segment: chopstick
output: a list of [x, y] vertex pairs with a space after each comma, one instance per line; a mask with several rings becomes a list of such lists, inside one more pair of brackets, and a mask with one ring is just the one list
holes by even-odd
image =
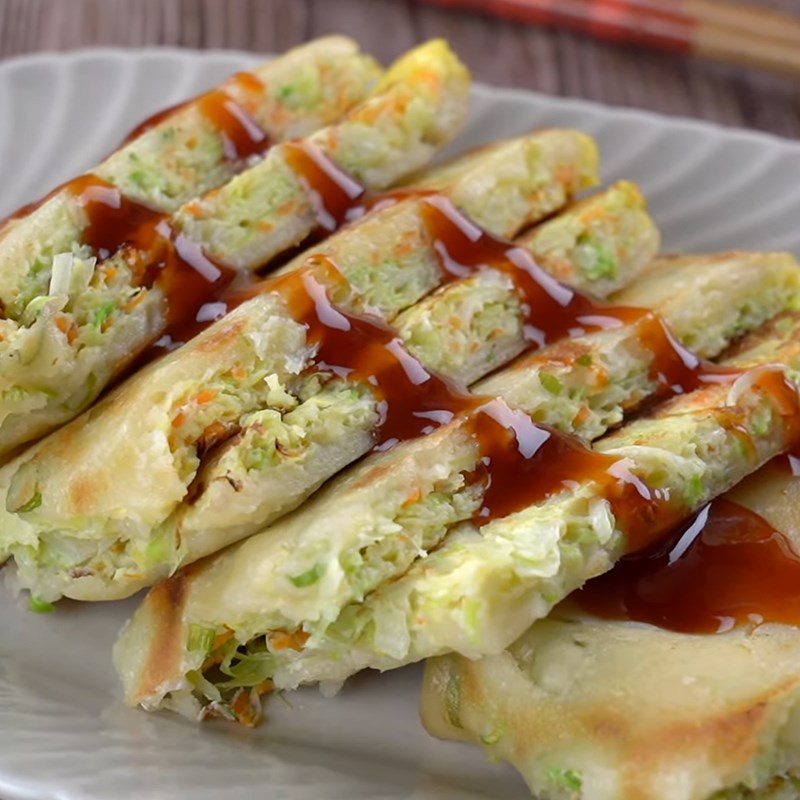
[[634, 44], [687, 54], [693, 54], [731, 63], [758, 67], [794, 75], [800, 74], [800, 19], [784, 14], [720, 0], [679, 0], [669, 4], [656, 0], [415, 0], [415, 2], [488, 14], [524, 23], [564, 28], [618, 43]]

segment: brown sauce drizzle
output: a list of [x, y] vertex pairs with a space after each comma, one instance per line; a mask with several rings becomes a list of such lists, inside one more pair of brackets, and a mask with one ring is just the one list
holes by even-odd
[[175, 113], [194, 104], [209, 123], [222, 136], [224, 156], [230, 161], [238, 161], [264, 152], [270, 145], [270, 140], [266, 133], [242, 105], [235, 100], [230, 93], [229, 87], [235, 86], [242, 91], [257, 96], [265, 94], [265, 85], [254, 73], [241, 72], [232, 76], [222, 87], [210, 91], [193, 99], [176, 104], [153, 114], [134, 128], [124, 139], [121, 146], [125, 146]]
[[795, 452], [789, 452], [777, 457], [770, 462], [771, 466], [793, 477], [800, 477], [800, 456]]
[[800, 555], [787, 537], [754, 512], [721, 496], [704, 508], [687, 524], [682, 525], [664, 541], [642, 553], [625, 557], [610, 571], [591, 581], [573, 596], [582, 608], [601, 618], [631, 620], [686, 633], [721, 633], [734, 627], [767, 622], [800, 625]]
[[553, 340], [635, 320], [644, 312], [638, 309], [603, 309], [589, 297], [559, 282], [542, 269], [527, 250], [488, 233], [459, 212], [448, 198], [440, 196], [425, 198], [422, 205], [424, 220], [438, 255], [443, 281], [448, 282], [468, 277], [485, 268], [498, 270], [511, 278], [521, 299], [525, 321], [524, 330], [526, 338], [535, 346], [542, 346]]
[[481, 461], [477, 471], [486, 486], [481, 507], [474, 517], [475, 523], [479, 525], [510, 515], [571, 487], [589, 481], [597, 482], [610, 503], [618, 525], [626, 531], [652, 530], [656, 520], [663, 528], [664, 520], [674, 518], [681, 510], [667, 492], [649, 487], [631, 472], [629, 461], [592, 450], [576, 437], [533, 422], [525, 413], [508, 407], [502, 399], [494, 399], [482, 406], [470, 417], [469, 428], [478, 441]]
[[742, 370], [734, 367], [728, 367], [700, 358], [685, 347], [675, 338], [662, 318], [656, 313], [650, 311], [639, 320], [639, 339], [643, 346], [655, 356], [651, 368], [651, 376], [660, 384], [659, 395], [675, 395], [693, 391], [713, 383], [731, 383], [742, 374]]
[[596, 480], [604, 487], [621, 525], [650, 526], [659, 513], [662, 519], [671, 499], [666, 493], [650, 489], [628, 471], [625, 461], [591, 450], [577, 438], [535, 423], [525, 413], [511, 409], [504, 401], [471, 394], [431, 372], [406, 350], [397, 333], [380, 319], [347, 312], [330, 299], [328, 288], [347, 284], [331, 259], [316, 256], [301, 270], [261, 283], [259, 292], [272, 291], [281, 294], [293, 318], [308, 328], [308, 341], [317, 347], [314, 370], [330, 371], [348, 380], [369, 383], [378, 397], [382, 416], [377, 446], [379, 450], [425, 434], [459, 416], [465, 419], [466, 431], [478, 442], [479, 462], [474, 478], [485, 483], [483, 504], [475, 519], [478, 525], [502, 517], [544, 499], [578, 481]]
[[[482, 459], [478, 472], [482, 472], [486, 487], [482, 507], [473, 519], [479, 525], [524, 509], [574, 485], [592, 481], [599, 485], [601, 494], [609, 501], [618, 528], [625, 533], [627, 552], [643, 551], [665, 535], [685, 516], [686, 510], [681, 498], [672, 497], [669, 491], [650, 487], [632, 472], [630, 460], [593, 451], [577, 438], [535, 423], [525, 413], [511, 410], [500, 398], [478, 408], [470, 417], [470, 429], [478, 440]], [[793, 448], [800, 444], [800, 397], [796, 388], [779, 369], [757, 367], [753, 381], [771, 400], [787, 426], [787, 438]], [[731, 410], [731, 420], [722, 420], [733, 433], [746, 439], [755, 450], [749, 436]]]
[[307, 341], [316, 346], [315, 369], [334, 373], [341, 377], [370, 384], [380, 401], [381, 420], [377, 447], [383, 448], [427, 433], [479, 405], [483, 399], [468, 394], [447, 380], [431, 373], [405, 349], [397, 333], [378, 318], [350, 313], [331, 301], [326, 287], [345, 281], [336, 267], [328, 258], [319, 257], [309, 261], [307, 267], [269, 282], [269, 290], [278, 292], [286, 303], [293, 318], [308, 327]]
[[[597, 481], [633, 551], [651, 544], [677, 523], [686, 509], [667, 492], [648, 487], [630, 471], [628, 461], [595, 452], [574, 438], [537, 424], [501, 401], [471, 395], [431, 372], [407, 351], [395, 331], [376, 318], [347, 312], [332, 302], [326, 288], [344, 281], [334, 264], [322, 256], [296, 272], [259, 284], [258, 291], [280, 291], [293, 317], [308, 328], [308, 341], [316, 346], [315, 368], [372, 385], [379, 400], [382, 418], [376, 444], [380, 450], [427, 433], [459, 416], [466, 418], [467, 430], [478, 442], [480, 460], [476, 476], [486, 484], [482, 507], [474, 518], [478, 525], [517, 512], [576, 483]], [[690, 391], [706, 383], [733, 380], [740, 372], [707, 365], [678, 344], [658, 316], [644, 309], [607, 307], [551, 278], [524, 249], [486, 233], [461, 214], [445, 197], [425, 195], [422, 205], [425, 222], [440, 259], [443, 280], [448, 283], [490, 267], [510, 276], [522, 300], [526, 337], [536, 347], [563, 337], [630, 323], [643, 324], [642, 342], [654, 353], [653, 374], [669, 394]], [[168, 298], [170, 341], [195, 332], [216, 316], [204, 320], [199, 313], [210, 300], [219, 299], [226, 312], [237, 301], [222, 294], [237, 274], [208, 258], [198, 246], [170, 230], [168, 218], [123, 197], [113, 185], [87, 175], [68, 185], [90, 217], [84, 240], [104, 256], [129, 247], [140, 267], [138, 278], [147, 286], [157, 282]], [[364, 202], [364, 187], [337, 167], [324, 153], [307, 144], [293, 143], [286, 148], [287, 160], [312, 193], [321, 230], [330, 232], [346, 222]], [[228, 157], [243, 158], [262, 143], [229, 99], [214, 91], [203, 99], [205, 113], [219, 114], [219, 129], [230, 131]], [[782, 377], [764, 386], [798, 425], [797, 394]]]
[[[331, 302], [326, 287], [345, 284], [345, 280], [331, 260], [317, 256], [304, 269], [258, 285], [257, 291], [277, 291], [283, 295], [294, 318], [307, 326], [309, 340], [317, 346], [316, 368], [332, 371], [351, 380], [371, 382], [380, 400], [383, 414], [378, 447], [385, 448], [430, 431], [460, 414], [467, 418], [467, 431], [478, 441], [480, 458], [476, 476], [486, 485], [482, 507], [474, 519], [480, 525], [543, 500], [577, 482], [594, 481], [600, 484], [620, 527], [626, 532], [632, 550], [641, 548], [675, 524], [686, 510], [665, 491], [649, 488], [629, 470], [629, 462], [593, 451], [576, 438], [534, 423], [527, 415], [509, 408], [502, 400], [469, 395], [433, 374], [405, 350], [395, 331], [378, 319], [350, 314]], [[441, 197], [425, 197], [426, 221], [439, 253], [445, 279], [463, 278], [487, 266], [509, 273], [522, 293], [528, 317], [537, 323], [537, 336], [531, 338], [543, 343], [555, 337], [632, 322], [642, 326], [641, 339], [654, 354], [653, 375], [668, 393], [681, 393], [711, 383], [733, 381], [742, 371], [717, 367], [694, 356], [674, 339], [660, 318], [645, 309], [603, 307], [585, 295], [563, 286], [541, 270], [528, 253], [477, 228]], [[332, 189], [317, 165], [306, 173], [328, 208], [351, 209], [359, 194], [343, 192], [340, 186]], [[783, 414], [798, 416], [795, 391], [788, 389], [781, 373], [766, 373], [758, 379], [777, 401]]]
[[96, 176], [89, 174], [74, 179], [62, 188], [71, 194], [87, 215], [87, 224], [82, 236], [82, 241], [94, 249], [99, 259], [105, 259], [126, 245], [147, 248], [151, 243], [155, 228], [166, 216], [124, 196], [116, 186]]
[[[233, 99], [224, 88], [210, 92], [199, 99], [198, 106], [200, 111], [222, 138], [224, 155], [230, 161], [239, 161], [264, 152], [269, 148], [271, 141], [267, 134], [242, 106]], [[237, 82], [242, 83], [246, 72], [237, 76]], [[260, 84], [262, 93], [265, 89], [255, 76], [248, 76]]]
[[586, 294], [560, 283], [541, 268], [527, 250], [483, 230], [464, 215], [444, 196], [425, 197], [423, 204], [423, 217], [437, 252], [444, 283], [468, 277], [485, 268], [496, 269], [511, 278], [521, 299], [524, 318], [524, 334], [534, 349], [568, 336], [573, 337], [590, 332], [634, 323], [639, 325], [642, 344], [655, 355], [651, 374], [662, 386], [662, 394], [677, 394], [694, 390], [707, 383], [733, 381], [742, 371], [722, 367], [699, 358], [686, 349], [672, 336], [663, 320], [652, 311], [640, 308], [603, 305]]
[[346, 222], [351, 212], [359, 206], [366, 193], [365, 187], [361, 183], [341, 169], [330, 157], [317, 147], [306, 142], [286, 142], [283, 149], [287, 162], [295, 173], [300, 177], [310, 194], [320, 230], [311, 238], [321, 238], [334, 231]]
[[[425, 434], [459, 416], [465, 418], [466, 430], [478, 442], [479, 460], [475, 478], [485, 484], [482, 506], [474, 520], [479, 525], [519, 511], [569, 487], [591, 480], [599, 484], [601, 493], [609, 501], [618, 526], [625, 532], [631, 550], [640, 550], [676, 524], [686, 511], [682, 501], [665, 490], [651, 488], [631, 471], [629, 460], [595, 452], [576, 438], [535, 423], [525, 413], [510, 409], [503, 400], [471, 395], [430, 372], [405, 349], [396, 332], [379, 319], [348, 313], [330, 299], [328, 287], [346, 285], [344, 278], [330, 259], [316, 256], [302, 269], [262, 284], [262, 290], [281, 293], [293, 318], [308, 327], [308, 340], [316, 346], [315, 369], [331, 371], [348, 380], [370, 383], [380, 401], [382, 418], [378, 440], [380, 450]], [[760, 370], [755, 382], [774, 400], [779, 412], [789, 418], [793, 436], [800, 442], [800, 413], [796, 390], [778, 370]], [[685, 369], [697, 369], [701, 363], [686, 356]], [[730, 425], [735, 429], [737, 420], [732, 418]]]
[[[209, 123], [222, 136], [224, 157], [230, 161], [242, 161], [254, 155], [262, 154], [272, 145], [269, 137], [243, 106], [232, 98], [225, 86], [235, 85], [252, 95], [265, 92], [265, 86], [255, 74], [243, 72], [233, 75], [223, 87], [211, 91], [194, 99], [177, 104], [153, 114], [133, 129], [124, 139], [120, 147], [125, 146], [175, 113], [194, 103]], [[83, 182], [104, 181], [91, 174], [87, 174], [60, 185], [39, 200], [25, 205], [0, 220], [0, 228], [7, 223], [29, 215], [63, 189], [73, 190]]]
[[468, 277], [483, 269], [495, 269], [511, 278], [522, 301], [525, 336], [535, 349], [555, 340], [628, 324], [639, 324], [642, 344], [654, 354], [652, 375], [663, 387], [662, 393], [678, 394], [691, 391], [707, 383], [730, 382], [740, 374], [740, 370], [728, 369], [699, 358], [684, 347], [674, 338], [661, 318], [649, 309], [602, 305], [584, 293], [560, 283], [541, 268], [527, 250], [490, 234], [473, 223], [445, 197], [426, 197], [423, 206], [423, 215], [438, 254], [444, 282]]
[[169, 225], [169, 217], [125, 197], [117, 187], [93, 175], [86, 175], [72, 181], [66, 188], [83, 208], [88, 220], [82, 240], [94, 249], [100, 259], [104, 259], [122, 250], [128, 255], [126, 262], [132, 267], [136, 284], [149, 287], [155, 284], [165, 293], [167, 312], [167, 335], [176, 336], [184, 326], [193, 324], [201, 308], [219, 296], [235, 277], [236, 272], [208, 257], [200, 248], [181, 234], [175, 235]]

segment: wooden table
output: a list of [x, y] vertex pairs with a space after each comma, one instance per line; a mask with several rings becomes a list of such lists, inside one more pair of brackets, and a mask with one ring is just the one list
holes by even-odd
[[[197, 48], [236, 48], [262, 52], [277, 51], [324, 32], [345, 32], [359, 39], [366, 49], [385, 61], [422, 39], [440, 35], [448, 38], [479, 80], [534, 89], [551, 94], [575, 96], [618, 105], [643, 107], [671, 114], [704, 118], [726, 124], [756, 128], [791, 137], [800, 137], [800, 81], [774, 75], [637, 49], [619, 47], [562, 32], [528, 28], [475, 15], [422, 7], [407, 0], [0, 0], [0, 58], [41, 50], [64, 49], [98, 45], [130, 46], [175, 45]], [[800, 0], [748, 0], [754, 3], [800, 14]]]

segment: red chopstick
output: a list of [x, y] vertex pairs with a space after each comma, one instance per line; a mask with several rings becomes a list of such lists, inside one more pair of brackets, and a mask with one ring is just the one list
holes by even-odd
[[784, 14], [720, 0], [677, 0], [673, 3], [654, 0], [416, 0], [416, 2], [486, 14], [529, 24], [563, 28], [613, 42], [632, 44], [688, 54], [692, 53], [734, 63], [750, 65], [800, 75], [800, 19]]

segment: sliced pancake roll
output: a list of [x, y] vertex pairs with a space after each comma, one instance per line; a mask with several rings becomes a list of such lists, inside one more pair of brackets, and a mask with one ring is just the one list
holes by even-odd
[[593, 440], [623, 420], [624, 413], [655, 392], [681, 382], [691, 366], [671, 360], [673, 351], [664, 337], [674, 337], [700, 358], [713, 358], [744, 333], [752, 331], [780, 310], [797, 306], [798, 265], [792, 256], [782, 253], [764, 254], [740, 252], [697, 257], [658, 257], [651, 262], [649, 272], [611, 298], [622, 307], [651, 308], [659, 312], [598, 333], [557, 343], [545, 350], [518, 358], [510, 369], [499, 372], [473, 387], [477, 393], [503, 396], [512, 406], [522, 409], [537, 421]]
[[[466, 236], [486, 232], [485, 241], [496, 241], [498, 260], [509, 244], [503, 237], [514, 237], [517, 233], [559, 211], [580, 191], [598, 184], [599, 159], [595, 141], [572, 128], [534, 132], [517, 138], [495, 142], [449, 161], [384, 196], [378, 196], [370, 213], [319, 244], [304, 251], [277, 272], [278, 276], [299, 269], [311, 256], [320, 255], [332, 260], [356, 293], [359, 306], [390, 320], [443, 284], [457, 281], [462, 271], [468, 272], [479, 265], [459, 264], [456, 272], [449, 272], [442, 263], [441, 249], [448, 239], [463, 249], [472, 242]], [[640, 195], [632, 195], [623, 212], [640, 223], [634, 252], [623, 254], [619, 279], [622, 285], [651, 259], [658, 240], [658, 233], [646, 212]], [[585, 287], [605, 296], [604, 286], [588, 280]], [[483, 204], [474, 201], [479, 186]], [[538, 259], [540, 250], [528, 248], [531, 255]], [[467, 234], [460, 230], [473, 223]]]
[[[410, 351], [433, 370], [472, 383], [530, 347], [531, 335], [524, 309], [525, 299], [518, 290], [512, 275], [494, 270], [484, 270], [472, 276], [448, 285], [401, 314], [395, 324]], [[646, 210], [644, 199], [635, 185], [621, 181], [608, 189], [574, 205], [546, 223], [536, 226], [516, 241], [519, 247], [531, 253], [540, 267], [562, 282], [600, 297], [605, 297], [626, 285], [638, 267], [648, 264], [658, 248], [659, 235]]]
[[[192, 561], [256, 531], [298, 505], [326, 479], [387, 437], [386, 393], [410, 392], [410, 403], [419, 392], [402, 370], [397, 376], [399, 337], [385, 326], [399, 311], [444, 281], [457, 281], [437, 251], [442, 220], [451, 241], [470, 243], [456, 224], [476, 226], [457, 211], [454, 200], [468, 183], [490, 184], [498, 165], [504, 166], [504, 181], [494, 190], [510, 198], [507, 217], [494, 219], [503, 230], [520, 228], [554, 210], [540, 200], [542, 181], [560, 179], [559, 158], [574, 160], [577, 153], [589, 154], [555, 195], [558, 202], [595, 178], [597, 155], [591, 140], [573, 131], [548, 132], [500, 143], [457, 160], [446, 169], [453, 183], [438, 179], [442, 194], [412, 193], [384, 203], [286, 267], [256, 295], [182, 348], [133, 378], [109, 398], [5, 467], [0, 478], [9, 489], [1, 539], [15, 551], [23, 583], [40, 596], [54, 599], [61, 593], [80, 599], [109, 599], [130, 594]], [[655, 250], [658, 235], [638, 200], [627, 211], [639, 220], [639, 242], [620, 259], [619, 282], [624, 283], [643, 269]], [[337, 315], [344, 313], [357, 330], [352, 341], [337, 345]], [[503, 254], [514, 246], [485, 232], [501, 267], [512, 267]], [[150, 464], [128, 483], [109, 479], [137, 462]], [[485, 301], [480, 286], [473, 286], [475, 306]], [[329, 304], [328, 293], [339, 303], [320, 316], [319, 307]], [[520, 194], [532, 198], [527, 208], [512, 200]], [[314, 258], [328, 269], [308, 269]], [[463, 264], [463, 269], [483, 269], [483, 264]], [[480, 335], [474, 335], [476, 347], [486, 347]], [[461, 378], [456, 363], [448, 377]], [[418, 421], [411, 435], [429, 424]]]
[[0, 226], [0, 271], [4, 277], [0, 291], [6, 313], [21, 312], [34, 297], [45, 294], [55, 254], [75, 252], [87, 257], [100, 255], [84, 236], [92, 231], [87, 209], [92, 198], [83, 195], [90, 189], [98, 192], [110, 184], [122, 197], [156, 211], [173, 212], [186, 202], [224, 183], [245, 167], [250, 156], [263, 154], [273, 143], [307, 135], [335, 121], [368, 96], [381, 76], [381, 68], [350, 39], [336, 36], [313, 41], [249, 72], [238, 74], [211, 92], [162, 114], [142, 125], [121, 148], [84, 177], [57, 189], [40, 204], [24, 208]]
[[[195, 486], [202, 488], [174, 512], [171, 523], [180, 530], [191, 560], [219, 548], [220, 536], [227, 542], [255, 531], [292, 509], [326, 478], [387, 437], [378, 430], [379, 410], [373, 398], [355, 386], [335, 383], [284, 409], [280, 426], [274, 412], [258, 413], [241, 422], [241, 430], [223, 445], [198, 470]], [[486, 269], [477, 274], [495, 277], [487, 281], [464, 278], [455, 281], [411, 308], [394, 321], [401, 339], [422, 364], [442, 376], [466, 383], [503, 364], [513, 353], [499, 346], [497, 330], [514, 331], [514, 352], [533, 344], [524, 337], [524, 301], [507, 272]], [[634, 220], [638, 226], [637, 236], [608, 241], [620, 255], [617, 285], [625, 284], [649, 262], [657, 245], [657, 231], [638, 200], [618, 214]], [[442, 349], [418, 347], [408, 338], [415, 329], [402, 323], [412, 320], [426, 320], [466, 319], [465, 309], [470, 308], [473, 324], [450, 328], [457, 343], [445, 358]], [[774, 279], [785, 289], [797, 275], [793, 265], [777, 259]], [[391, 292], [392, 299], [400, 299], [418, 282], [412, 279], [416, 269], [407, 260], [401, 289]], [[391, 276], [381, 282], [382, 269], [372, 281], [364, 281], [364, 297], [391, 287]], [[541, 226], [541, 230], [560, 224], [574, 213], [569, 209]], [[780, 307], [783, 300], [772, 296], [765, 306], [766, 313]], [[506, 304], [499, 304], [494, 288], [501, 285]], [[575, 276], [576, 284], [592, 288], [592, 281]], [[414, 248], [420, 264], [427, 247]], [[363, 279], [367, 270], [356, 269], [357, 278]], [[398, 211], [380, 216], [399, 218]], [[596, 201], [600, 204], [607, 193], [599, 194]], [[531, 247], [527, 250], [536, 258], [539, 254]], [[377, 218], [372, 224], [377, 238]], [[415, 312], [419, 306], [425, 309], [419, 316]]]
[[535, 796], [574, 797], [593, 800], [790, 800], [800, 793], [800, 757], [796, 745], [800, 723], [800, 482], [782, 456], [743, 481], [651, 552], [624, 561], [556, 608], [549, 618], [536, 623], [503, 653], [474, 661], [453, 654], [428, 661], [421, 702], [422, 721], [433, 736], [482, 743], [491, 759], [509, 761], [519, 770]]
[[[647, 447], [612, 450], [611, 436], [601, 453], [592, 453], [577, 441], [536, 426], [526, 415], [497, 400], [473, 397], [473, 408], [426, 436], [372, 456], [337, 478], [297, 511], [235, 547], [178, 574], [151, 592], [119, 643], [117, 661], [129, 701], [152, 708], [163, 704], [230, 713], [231, 703], [268, 679], [286, 688], [308, 681], [340, 681], [364, 666], [387, 668], [453, 648], [501, 648], [505, 630], [520, 632], [570, 585], [606, 568], [621, 549], [624, 531], [616, 529], [612, 504], [603, 496], [610, 486], [644, 486], [644, 480], [674, 481], [675, 513], [687, 514], [709, 492], [719, 492], [786, 444], [788, 407], [795, 394], [774, 371], [737, 378], [739, 366], [719, 375], [721, 381], [667, 405], [657, 425], [671, 432], [672, 440]], [[759, 286], [772, 268], [785, 275], [780, 305], [797, 296], [797, 266], [791, 257], [776, 255], [760, 262], [724, 257], [699, 262], [724, 273], [760, 271]], [[646, 368], [665, 345], [653, 340], [651, 351], [640, 341], [628, 356], [642, 359], [640, 383], [621, 388], [634, 393], [647, 386], [675, 390]], [[727, 315], [731, 297], [711, 294], [696, 306], [698, 341], [708, 314]], [[546, 379], [533, 390], [557, 407], [560, 395]], [[575, 370], [589, 367], [581, 350], [607, 330], [580, 338]], [[758, 354], [763, 364], [794, 351], [773, 343], [775, 352]], [[578, 455], [592, 463], [592, 475], [571, 473]], [[673, 342], [673, 363], [689, 356]], [[751, 308], [755, 298], [749, 291], [737, 301]], [[720, 450], [714, 457], [699, 449], [711, 442]], [[748, 430], [752, 447], [743, 447], [739, 429]], [[584, 415], [575, 416], [570, 431], [579, 432]], [[536, 445], [551, 439], [555, 454]], [[699, 286], [704, 286], [704, 271], [695, 270]], [[490, 629], [491, 611], [502, 623]], [[641, 422], [622, 429], [634, 435]], [[666, 308], [672, 295], [664, 281]], [[654, 271], [676, 270], [669, 262]], [[639, 321], [653, 316], [641, 310]]]
[[454, 139], [463, 126], [467, 112], [470, 83], [468, 71], [443, 40], [435, 40], [415, 48], [389, 67], [372, 94], [337, 122], [310, 135], [303, 147], [291, 142], [272, 147], [262, 162], [243, 172], [223, 186], [180, 208], [175, 216], [178, 229], [203, 247], [206, 253], [232, 267], [245, 268], [263, 264], [279, 253], [300, 243], [317, 229], [331, 231], [345, 221], [349, 207], [359, 200], [364, 189], [376, 191], [386, 189], [428, 164], [438, 151]]
[[[299, 46], [247, 72], [237, 74], [206, 94], [161, 112], [140, 124], [117, 150], [89, 173], [118, 187], [129, 198], [159, 210], [174, 211], [185, 202], [225, 182], [243, 167], [249, 156], [261, 154], [273, 143], [305, 136], [332, 123], [368, 96], [382, 75], [382, 68], [369, 56], [361, 52], [356, 42], [344, 36], [327, 36]], [[15, 229], [14, 242], [29, 255], [42, 258], [81, 242], [81, 210], [68, 185], [56, 189], [44, 202], [22, 208], [4, 223], [3, 234]], [[51, 224], [61, 219], [63, 227]]]
[[[383, 189], [421, 167], [459, 131], [467, 110], [469, 83], [468, 72], [442, 41], [434, 41], [413, 50], [392, 66], [370, 93], [364, 93], [344, 117], [298, 141], [276, 143], [261, 159], [227, 183], [179, 207], [170, 218], [159, 206], [145, 206], [99, 175], [83, 176], [41, 208], [77, 206], [78, 221], [63, 240], [48, 244], [45, 260], [27, 254], [30, 248], [19, 239], [42, 212], [10, 224], [0, 243], [3, 274], [0, 291], [5, 317], [0, 322], [0, 456], [72, 418], [95, 399], [103, 388], [148, 346], [159, 340], [168, 347], [192, 334], [191, 325], [217, 318], [227, 310], [219, 297], [234, 280], [265, 266], [270, 260], [317, 230], [326, 234], [342, 222], [347, 208], [358, 200], [365, 189]], [[46, 230], [61, 230], [54, 219], [46, 221]], [[35, 250], [44, 240], [34, 237]]]
[[[512, 238], [522, 229], [517, 220], [523, 219], [529, 223], [541, 220], [570, 201], [579, 189], [596, 185], [599, 155], [594, 141], [590, 136], [572, 131], [571, 135], [565, 135], [564, 129], [546, 129], [538, 132], [534, 138], [523, 137], [485, 145], [447, 163], [412, 178], [410, 183], [421, 192], [447, 193], [460, 211], [499, 237]], [[519, 177], [523, 171], [526, 177], [522, 182]], [[515, 148], [516, 153], [509, 152], [509, 145]], [[481, 169], [472, 168], [479, 162]]]
[[301, 45], [249, 72], [238, 73], [214, 90], [146, 121], [135, 130], [122, 147], [91, 172], [118, 187], [126, 197], [162, 211], [175, 211], [184, 203], [226, 182], [244, 167], [253, 156], [259, 156], [275, 143], [307, 136], [331, 124], [369, 96], [384, 72], [373, 58], [361, 52], [356, 42], [342, 36], [327, 36]]
[[[519, 481], [520, 465], [504, 472], [505, 462], [497, 464], [504, 482], [495, 481], [497, 496], [493, 497], [490, 484], [478, 507], [437, 550], [416, 562], [400, 579], [380, 587], [360, 605], [351, 605], [327, 631], [318, 652], [310, 645], [274, 676], [278, 685], [295, 685], [313, 675], [316, 680], [341, 680], [357, 666], [385, 669], [452, 650], [471, 657], [499, 652], [585, 580], [607, 570], [623, 554], [643, 547], [669, 531], [674, 524], [785, 449], [796, 445], [796, 386], [787, 384], [774, 365], [783, 365], [791, 375], [800, 365], [800, 317], [789, 318], [788, 332], [776, 327], [765, 343], [759, 339], [727, 365], [733, 374], [709, 372], [696, 391], [678, 396], [600, 440], [593, 451], [581, 451], [577, 470], [573, 451], [553, 440], [550, 447], [535, 448], [536, 473], [528, 472], [522, 489], [511, 485], [512, 476]], [[545, 498], [527, 506], [520, 500], [531, 494]]]

